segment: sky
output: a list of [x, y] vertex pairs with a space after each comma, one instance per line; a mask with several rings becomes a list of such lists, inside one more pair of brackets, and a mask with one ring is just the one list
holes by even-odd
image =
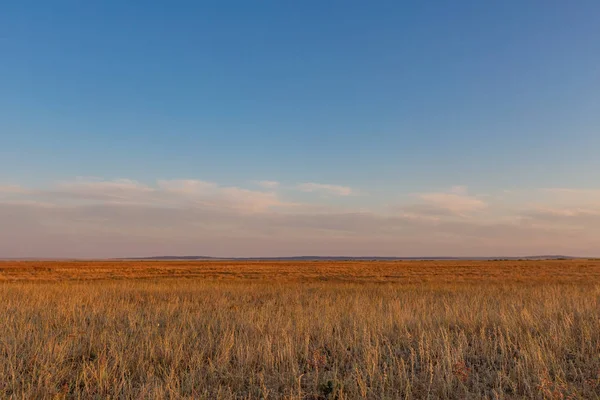
[[379, 1], [173, 1], [8, 1], [0, 3], [0, 257], [117, 257], [171, 255], [245, 256], [340, 255], [353, 256], [511, 256], [545, 254], [600, 256], [600, 3], [596, 1]]

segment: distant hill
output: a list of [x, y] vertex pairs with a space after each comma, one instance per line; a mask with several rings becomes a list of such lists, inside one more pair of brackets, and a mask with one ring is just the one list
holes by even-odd
[[120, 258], [124, 260], [231, 260], [250, 261], [254, 260], [258, 261], [262, 260], [285, 261], [308, 261], [329, 260], [333, 261], [350, 260], [408, 260], [542, 260], [565, 259], [573, 259], [578, 257], [559, 255], [535, 255], [537, 256], [514, 257], [386, 257], [372, 256], [374, 257], [364, 256], [355, 257], [349, 256], [302, 256], [280, 257], [222, 257], [200, 256], [164, 256], [142, 257]]
[[140, 257], [126, 258], [122, 258], [120, 259], [131, 260], [196, 260], [213, 259], [217, 259], [219, 258], [204, 256], [155, 256], [153, 257]]

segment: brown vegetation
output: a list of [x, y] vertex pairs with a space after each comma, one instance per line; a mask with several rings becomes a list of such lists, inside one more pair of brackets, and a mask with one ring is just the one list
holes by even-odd
[[589, 260], [552, 261], [324, 262], [2, 262], [0, 267], [0, 398], [114, 398], [299, 399], [469, 399], [516, 399], [600, 399], [600, 262]]
[[0, 262], [0, 281], [64, 281], [138, 279], [153, 280], [167, 278], [179, 278], [208, 280], [302, 282], [321, 281], [399, 283], [452, 283], [465, 282], [488, 283], [600, 283], [600, 260], [580, 259], [576, 260], [512, 261], [497, 260], [483, 261], [285, 261], [8, 261]]

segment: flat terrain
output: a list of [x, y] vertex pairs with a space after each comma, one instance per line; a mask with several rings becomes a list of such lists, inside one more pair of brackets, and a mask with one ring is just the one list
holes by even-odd
[[600, 260], [554, 260], [550, 261], [338, 261], [261, 262], [195, 261], [0, 262], [0, 398], [106, 398], [305, 399], [518, 399], [600, 399]]
[[320, 281], [398, 283], [458, 283], [462, 282], [495, 283], [600, 283], [600, 260], [579, 259], [574, 260], [510, 261], [323, 261], [116, 261], [0, 261], [0, 281], [66, 281], [139, 279], [149, 280], [176, 279], [174, 278], [209, 280], [285, 282], [315, 282]]

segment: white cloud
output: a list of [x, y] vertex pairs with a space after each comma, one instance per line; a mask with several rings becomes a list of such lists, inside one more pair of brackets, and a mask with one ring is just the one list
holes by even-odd
[[250, 256], [312, 254], [435, 256], [545, 254], [549, 253], [592, 254], [597, 248], [584, 244], [597, 243], [597, 238], [591, 230], [566, 231], [557, 226], [497, 222], [485, 223], [471, 219], [449, 220], [429, 220], [404, 216], [385, 216], [370, 212], [355, 212], [320, 214], [293, 214], [275, 212], [249, 213], [227, 208], [217, 210], [209, 207], [160, 207], [144, 205], [104, 204], [41, 207], [31, 204], [8, 204], [0, 202], [0, 218], [10, 229], [0, 229], [0, 254], [5, 257], [43, 256], [72, 257], [105, 257], [170, 254], [188, 254], [230, 256]]
[[279, 182], [275, 181], [264, 180], [262, 181], [253, 181], [253, 183], [257, 185], [266, 189], [273, 189], [277, 188], [280, 184]]
[[461, 216], [465, 216], [471, 213], [483, 210], [487, 208], [488, 204], [478, 197], [467, 194], [467, 190], [466, 187], [455, 187], [449, 192], [434, 192], [417, 194], [416, 197], [422, 201], [426, 205], [432, 209], [437, 209], [441, 211], [448, 212]]
[[[79, 179], [69, 182], [60, 182], [54, 189], [44, 191], [57, 197], [76, 197], [80, 199], [97, 200], [121, 200], [125, 201], [137, 199], [154, 191], [151, 187], [135, 181], [127, 179], [106, 180], [94, 179], [89, 180]], [[43, 189], [36, 192], [43, 194]]]
[[282, 201], [276, 193], [270, 192], [251, 190], [235, 187], [220, 186], [216, 183], [190, 179], [180, 180], [160, 180], [153, 186], [126, 179], [107, 180], [94, 179], [88, 180], [79, 179], [71, 182], [62, 182], [49, 189], [38, 189], [29, 192], [31, 196], [60, 205], [110, 204], [141, 205], [157, 207], [201, 207], [215, 209], [234, 209], [246, 212], [263, 212], [272, 207], [284, 207], [289, 204]]
[[596, 210], [576, 208], [571, 208], [561, 209], [543, 207], [532, 211], [532, 214], [551, 216], [558, 217], [567, 217], [594, 216], [600, 216], [600, 210]]
[[538, 191], [539, 201], [542, 202], [547, 202], [562, 207], [571, 207], [576, 205], [582, 208], [600, 208], [600, 189], [580, 189], [558, 188], [551, 188], [549, 189], [543, 189]]
[[167, 181], [163, 180], [158, 182], [158, 187], [167, 193], [185, 196], [185, 198], [198, 204], [220, 208], [228, 207], [240, 210], [258, 212], [264, 211], [272, 207], [285, 206], [286, 204], [280, 200], [276, 193], [251, 190], [235, 187], [220, 186], [216, 183], [196, 180], [173, 180]]
[[535, 207], [522, 212], [520, 216], [522, 221], [531, 225], [559, 228], [565, 230], [568, 228], [573, 229], [584, 229], [589, 232], [596, 231], [600, 231], [600, 208], [593, 209], [577, 208], [563, 208], [541, 207]]
[[467, 195], [467, 193], [468, 191], [466, 186], [460, 185], [456, 185], [451, 188], [450, 192], [459, 195]]
[[318, 192], [326, 194], [342, 196], [348, 196], [354, 193], [351, 187], [337, 185], [308, 182], [297, 185], [297, 189], [304, 192]]
[[29, 191], [27, 189], [21, 186], [17, 185], [0, 185], [0, 194], [11, 194], [9, 195], [16, 194], [25, 194]]
[[[577, 255], [599, 255], [596, 244], [600, 241], [600, 205], [580, 206], [581, 195], [562, 201], [560, 207], [553, 203], [554, 194], [544, 190], [533, 190], [508, 198], [500, 191], [498, 196], [485, 196], [470, 194], [466, 187], [455, 187], [446, 192], [417, 193], [387, 212], [379, 211], [376, 207], [336, 206], [329, 200], [308, 205], [281, 198], [278, 192], [268, 189], [254, 190], [191, 179], [158, 181], [152, 185], [130, 180], [77, 179], [71, 182], [62, 182], [44, 189], [13, 187], [4, 191], [18, 194], [0, 199], [0, 257], [50, 256], [65, 257], [103, 257], [162, 254], [190, 254], [228, 256], [253, 256], [307, 254], [392, 255], [415, 256], [506, 255], [562, 253]], [[305, 190], [341, 195], [354, 194], [350, 188], [310, 183]], [[537, 200], [535, 206], [525, 202], [531, 198]]]
[[600, 198], [600, 189], [585, 189], [563, 188], [543, 188], [542, 191], [558, 195], [562, 195], [574, 198], [589, 197]]
[[161, 180], [157, 181], [158, 188], [167, 192], [189, 195], [196, 195], [200, 194], [214, 193], [218, 191], [220, 187], [216, 183], [198, 180], [188, 179], [177, 179], [173, 180]]

